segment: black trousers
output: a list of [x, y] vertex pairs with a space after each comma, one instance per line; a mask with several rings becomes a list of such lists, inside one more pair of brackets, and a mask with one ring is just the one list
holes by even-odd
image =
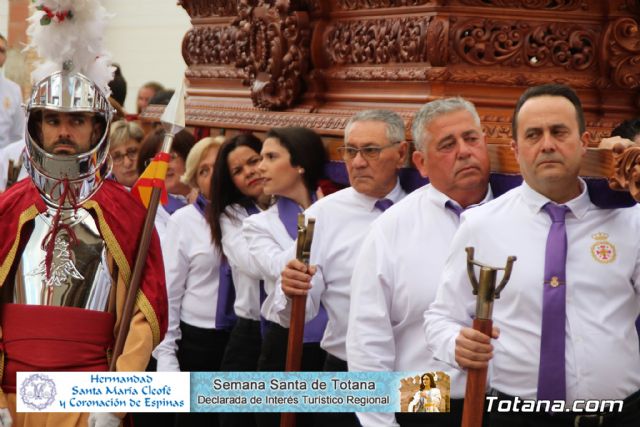
[[[624, 400], [623, 408], [622, 412], [609, 412], [600, 414], [588, 413], [576, 413], [568, 412], [553, 414], [542, 412], [527, 413], [517, 412], [498, 412], [494, 408], [490, 414], [490, 427], [535, 427], [539, 426], [562, 427], [589, 427], [593, 426], [612, 427], [636, 427], [640, 426], [640, 390], [639, 390]], [[498, 400], [509, 400], [514, 401], [514, 397], [502, 393], [498, 393]], [[493, 408], [497, 407], [497, 400], [493, 404]]]
[[[221, 371], [232, 372], [252, 372], [257, 371], [258, 362], [262, 341], [260, 326], [260, 321], [256, 321], [242, 318], [238, 318], [235, 326], [231, 332], [221, 364]], [[252, 413], [219, 413], [219, 423], [221, 427], [255, 427], [255, 415]]]
[[[333, 427], [359, 427], [360, 424], [355, 413], [329, 412], [323, 413], [315, 413], [315, 427], [324, 427], [328, 426]], [[339, 358], [327, 353], [323, 369], [326, 372], [348, 372], [347, 362]]]
[[[258, 362], [258, 370], [265, 372], [284, 371], [286, 363], [286, 356], [288, 344], [288, 329], [272, 322], [268, 322]], [[326, 354], [320, 347], [319, 343], [305, 343], [303, 347], [302, 367], [302, 371], [322, 371]], [[255, 416], [257, 427], [279, 427], [280, 423], [280, 413], [256, 413]], [[309, 413], [299, 413], [296, 417], [296, 424], [301, 427], [313, 426], [313, 414]]]
[[[180, 321], [180, 328], [183, 336], [178, 342], [178, 346], [177, 357], [182, 371], [196, 372], [201, 371], [207, 372], [220, 370], [222, 360], [229, 337], [229, 333], [225, 330], [207, 329], [196, 327]], [[216, 427], [219, 425], [218, 414], [214, 413], [177, 413], [176, 418], [175, 427], [200, 426]]]

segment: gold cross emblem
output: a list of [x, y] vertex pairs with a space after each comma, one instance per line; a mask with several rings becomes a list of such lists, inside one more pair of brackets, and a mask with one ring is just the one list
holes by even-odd
[[554, 288], [560, 285], [560, 284], [559, 280], [557, 276], [553, 276], [550, 281], [550, 286]]

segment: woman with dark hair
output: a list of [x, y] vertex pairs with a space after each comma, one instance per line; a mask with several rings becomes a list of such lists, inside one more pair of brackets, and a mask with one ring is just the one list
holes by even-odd
[[[221, 366], [221, 371], [256, 371], [262, 341], [260, 321], [261, 290], [262, 286], [260, 273], [250, 257], [245, 239], [242, 235], [242, 224], [244, 219], [269, 207], [270, 197], [263, 194], [263, 180], [258, 168], [262, 143], [259, 139], [251, 134], [240, 134], [229, 139], [221, 146], [214, 168], [214, 173], [211, 179], [211, 208], [208, 216], [214, 245], [225, 255], [227, 264], [231, 271], [226, 273], [227, 279], [231, 274], [235, 291], [235, 301], [233, 309], [238, 320], [231, 332]], [[254, 413], [220, 413], [220, 426], [229, 427], [255, 427]], [[221, 278], [225, 277], [221, 268]]]
[[[247, 241], [252, 259], [262, 275], [267, 296], [261, 307], [261, 314], [267, 321], [258, 366], [259, 371], [283, 371], [285, 366], [289, 321], [277, 305], [278, 296], [284, 294], [276, 292], [276, 283], [287, 262], [294, 256], [297, 230], [297, 215], [313, 203], [320, 178], [323, 173], [326, 155], [321, 138], [308, 128], [274, 128], [268, 132], [261, 151], [262, 158], [259, 169], [264, 179], [264, 193], [278, 198], [277, 202], [266, 211], [245, 219], [242, 232]], [[325, 355], [319, 346], [327, 320], [326, 313], [322, 307], [317, 317], [306, 323], [305, 330], [302, 369], [306, 371], [322, 371]], [[255, 414], [258, 426], [279, 426], [279, 414]], [[300, 419], [301, 425], [312, 425], [312, 421]]]

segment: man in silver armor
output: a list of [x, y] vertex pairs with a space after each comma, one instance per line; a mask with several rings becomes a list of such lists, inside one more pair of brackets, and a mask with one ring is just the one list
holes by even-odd
[[[76, 426], [115, 427], [122, 423], [117, 414], [15, 413], [16, 371], [103, 371], [108, 369], [114, 338], [121, 318], [145, 211], [143, 207], [119, 184], [105, 179], [111, 166], [107, 136], [112, 110], [103, 91], [91, 80], [65, 64], [65, 69], [51, 74], [35, 84], [28, 104], [25, 163], [31, 179], [25, 179], [0, 196], [0, 290], [1, 360], [0, 426]], [[117, 371], [144, 371], [152, 350], [160, 341], [166, 329], [167, 303], [159, 241], [154, 233], [123, 352], [117, 361]]]

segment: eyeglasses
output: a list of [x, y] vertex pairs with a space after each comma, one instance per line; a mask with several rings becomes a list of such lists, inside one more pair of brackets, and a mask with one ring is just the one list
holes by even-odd
[[400, 142], [398, 141], [382, 146], [366, 146], [361, 148], [357, 148], [349, 146], [342, 146], [337, 148], [338, 152], [342, 155], [345, 160], [351, 160], [355, 158], [359, 152], [362, 156], [362, 157], [368, 160], [375, 160], [379, 159], [380, 155], [383, 150], [394, 146]]
[[114, 165], [118, 165], [122, 163], [123, 162], [125, 157], [132, 161], [136, 161], [138, 154], [138, 149], [134, 148], [129, 148], [124, 154], [118, 153], [113, 154], [111, 155], [112, 159]]

